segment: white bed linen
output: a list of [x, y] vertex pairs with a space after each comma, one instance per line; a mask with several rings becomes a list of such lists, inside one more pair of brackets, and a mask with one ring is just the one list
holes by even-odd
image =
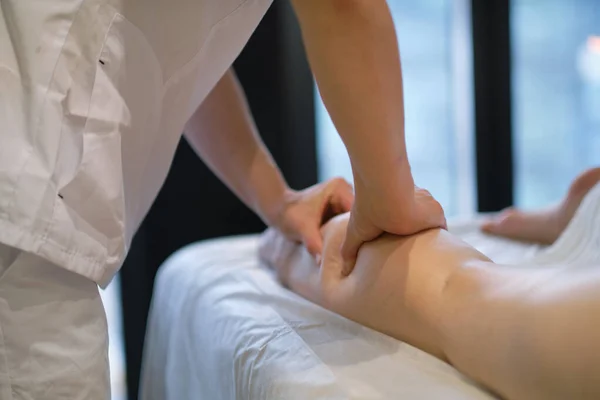
[[[321, 308], [280, 287], [271, 272], [261, 267], [257, 259], [257, 236], [249, 236], [216, 240], [187, 246], [169, 259], [159, 272], [148, 329], [142, 385], [143, 399], [194, 399], [207, 400], [230, 399], [287, 399], [414, 399], [482, 400], [494, 398], [450, 366], [411, 346], [359, 325]], [[543, 250], [539, 247], [486, 236], [478, 231], [479, 218], [454, 222], [451, 226], [452, 231], [499, 263], [511, 263], [528, 259], [531, 266], [538, 260], [545, 263], [571, 257], [570, 261], [598, 262], [600, 234], [588, 235], [593, 226], [600, 226], [600, 185], [596, 185], [595, 200], [584, 204], [560, 243], [560, 249]]]

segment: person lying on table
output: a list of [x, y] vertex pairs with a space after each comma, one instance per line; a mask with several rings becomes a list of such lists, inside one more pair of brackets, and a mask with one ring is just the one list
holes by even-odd
[[[509, 400], [560, 399], [600, 399], [600, 348], [597, 343], [600, 333], [600, 263], [586, 268], [564, 265], [534, 269], [497, 265], [484, 255], [452, 234], [440, 229], [433, 229], [408, 236], [384, 235], [361, 247], [354, 270], [347, 277], [342, 273], [343, 263], [340, 251], [349, 217], [345, 214], [335, 217], [323, 226], [324, 250], [321, 264], [317, 265], [303, 247], [288, 240], [274, 229], [267, 230], [261, 240], [260, 257], [275, 269], [281, 282], [295, 292], [309, 300], [356, 322], [413, 345], [449, 363], [468, 376]], [[600, 181], [600, 168], [587, 171], [574, 181], [566, 197], [559, 206], [542, 215], [521, 213], [522, 228], [527, 239], [552, 243], [564, 230], [587, 193]], [[595, 189], [593, 201], [600, 201], [600, 184]], [[485, 228], [502, 222], [493, 220]]]

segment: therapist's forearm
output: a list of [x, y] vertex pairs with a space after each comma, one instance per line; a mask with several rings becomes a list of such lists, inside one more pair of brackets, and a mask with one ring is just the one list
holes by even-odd
[[246, 98], [233, 70], [229, 70], [219, 82], [188, 122], [185, 129], [185, 136], [196, 152], [220, 179], [247, 205], [251, 208], [268, 224], [276, 218], [281, 204], [289, 189], [279, 169], [258, 134], [247, 104]]
[[369, 186], [387, 187], [391, 190], [396, 183], [405, 188], [413, 184], [406, 153], [404, 130], [404, 111], [401, 69], [398, 45], [393, 22], [385, 0], [293, 0], [294, 6], [300, 22], [309, 59], [326, 107], [350, 154], [355, 178], [362, 179]]

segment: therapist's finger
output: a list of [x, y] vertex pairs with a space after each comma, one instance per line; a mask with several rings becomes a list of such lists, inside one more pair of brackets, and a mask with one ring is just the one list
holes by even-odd
[[350, 211], [353, 205], [354, 201], [354, 192], [352, 186], [345, 181], [345, 185], [342, 186], [338, 192], [334, 195], [333, 200], [338, 207], [338, 210], [342, 213]]
[[338, 189], [327, 194], [322, 200], [319, 211], [320, 213], [320, 225], [323, 225], [336, 216], [348, 212], [352, 207], [353, 199], [353, 195], [343, 188], [342, 189]]
[[342, 178], [334, 178], [327, 182], [326, 183], [327, 200], [332, 211], [333, 210], [336, 215], [350, 211], [354, 201], [354, 195], [352, 185]]
[[321, 236], [320, 227], [315, 227], [306, 228], [306, 231], [302, 233], [303, 237], [302, 238], [303, 243], [307, 250], [319, 264], [320, 262], [323, 246], [323, 241]]
[[332, 200], [336, 205], [339, 212], [342, 213], [350, 211], [353, 205], [354, 201], [354, 191], [352, 185], [343, 179], [340, 178], [338, 185], [338, 190], [334, 194]]
[[331, 199], [332, 207], [336, 215], [342, 214], [351, 211], [353, 204], [354, 200], [353, 195], [345, 194], [340, 194]]

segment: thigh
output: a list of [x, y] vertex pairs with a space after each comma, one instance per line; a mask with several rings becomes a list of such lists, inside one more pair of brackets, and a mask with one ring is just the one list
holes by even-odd
[[108, 399], [110, 395], [108, 356], [108, 338], [105, 314], [97, 285], [92, 281], [57, 266], [32, 254], [21, 252], [0, 244], [0, 399]]

